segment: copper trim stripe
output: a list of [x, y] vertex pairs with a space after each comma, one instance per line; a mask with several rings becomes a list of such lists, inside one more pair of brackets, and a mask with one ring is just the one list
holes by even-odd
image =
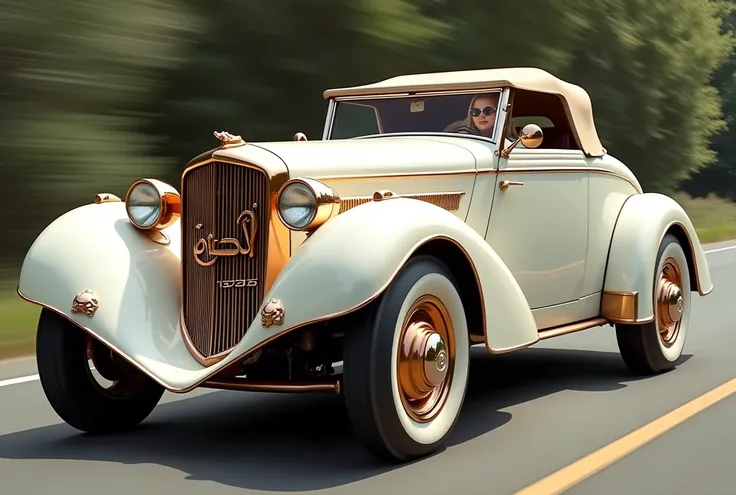
[[496, 169], [481, 170], [471, 169], [464, 169], [462, 170], [434, 171], [430, 172], [399, 172], [377, 173], [338, 175], [318, 175], [311, 178], [324, 182], [334, 180], [346, 181], [351, 180], [378, 179], [401, 179], [420, 178], [435, 177], [452, 176], [475, 175], [482, 173], [497, 173]]
[[591, 167], [509, 167], [502, 169], [493, 171], [492, 173], [503, 174], [545, 174], [568, 173], [586, 173], [611, 176], [622, 180], [628, 183], [639, 193], [643, 193], [643, 190], [630, 178], [616, 171], [603, 168]]
[[[460, 201], [466, 192], [440, 192], [438, 193], [398, 194], [398, 197], [421, 200], [435, 205], [449, 211], [460, 210]], [[373, 196], [355, 196], [351, 197], [340, 198], [340, 213], [369, 202], [373, 200]]]
[[160, 385], [170, 391], [177, 393], [184, 393], [195, 388], [193, 387], [184, 391], [180, 391], [172, 388], [154, 374], [149, 371], [142, 365], [129, 356], [122, 352], [119, 348], [87, 326], [68, 315], [65, 311], [42, 302], [31, 298], [27, 296], [21, 291], [18, 285], [16, 291], [19, 297], [30, 303], [53, 312], [79, 328], [108, 347], [115, 352], [131, 365]]
[[[671, 221], [663, 231], [660, 237], [659, 245], [661, 245], [662, 241], [667, 233], [670, 232], [672, 227], [679, 227], [686, 238], [688, 243], [689, 252], [685, 250], [686, 258], [689, 254], [693, 267], [693, 273], [691, 273], [691, 290], [693, 282], [695, 283], [698, 293], [702, 296], [708, 295], [713, 289], [713, 284], [711, 283], [710, 289], [706, 290], [702, 287], [699, 274], [701, 273], [699, 269], [696, 254], [694, 247], [693, 241], [688, 230], [682, 222], [676, 220], [675, 221]], [[686, 246], [682, 246], [684, 250]]]
[[642, 189], [630, 178], [618, 172], [602, 168], [589, 167], [511, 167], [500, 169], [493, 168], [474, 170], [466, 170], [435, 172], [420, 172], [373, 174], [338, 175], [330, 176], [320, 176], [315, 178], [323, 182], [335, 180], [343, 181], [373, 179], [403, 179], [469, 175], [496, 174], [533, 173], [544, 174], [567, 173], [586, 173], [611, 176], [627, 182], [639, 193], [643, 193]]
[[542, 340], [570, 334], [585, 330], [598, 326], [609, 324], [609, 320], [604, 317], [594, 317], [596, 318], [587, 319], [579, 322], [561, 325], [556, 327], [549, 328], [538, 332], [540, 340]]
[[201, 387], [227, 390], [244, 391], [283, 392], [285, 393], [304, 392], [332, 392], [340, 395], [341, 389], [339, 380], [331, 380], [311, 382], [279, 381], [266, 381], [237, 379], [216, 378], [205, 381]]

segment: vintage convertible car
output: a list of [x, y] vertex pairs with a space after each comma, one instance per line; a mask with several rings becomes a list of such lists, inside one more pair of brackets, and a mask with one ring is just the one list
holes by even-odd
[[[692, 223], [678, 203], [664, 195], [643, 192], [633, 172], [603, 149], [594, 124], [590, 98], [584, 90], [533, 67], [401, 76], [373, 84], [327, 91], [328, 110], [322, 140], [308, 140], [301, 132], [285, 142], [251, 143], [226, 132], [214, 132], [222, 145], [193, 159], [181, 176], [181, 190], [153, 178], [134, 181], [123, 200], [108, 192], [58, 218], [37, 237], [24, 262], [18, 288], [19, 296], [42, 307], [37, 336], [38, 369], [45, 394], [60, 418], [79, 430], [101, 433], [132, 428], [153, 411], [164, 390], [183, 394], [198, 387], [256, 391], [331, 391], [342, 394], [357, 436], [375, 454], [401, 463], [439, 450], [458, 418], [468, 381], [470, 346], [481, 345], [490, 353], [504, 353], [532, 346], [541, 340], [605, 325], [614, 325], [623, 360], [635, 373], [656, 373], [673, 368], [684, 347], [692, 311], [691, 294], [707, 295], [713, 288], [708, 265]], [[93, 376], [90, 364], [111, 386]]]

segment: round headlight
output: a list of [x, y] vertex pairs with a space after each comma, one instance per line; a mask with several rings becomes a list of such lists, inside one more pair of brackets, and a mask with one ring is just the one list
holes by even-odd
[[154, 180], [145, 179], [133, 183], [129, 189], [125, 200], [127, 213], [132, 223], [137, 227], [144, 230], [156, 228], [161, 229], [168, 227], [178, 217], [180, 200], [178, 193], [170, 185]]
[[278, 199], [278, 214], [282, 221], [289, 229], [302, 231], [314, 229], [339, 213], [339, 197], [330, 187], [316, 180], [303, 178], [289, 180], [281, 189]]
[[279, 197], [279, 212], [284, 222], [288, 227], [296, 229], [302, 229], [309, 225], [315, 216], [317, 204], [316, 197], [311, 190], [306, 184], [299, 182], [294, 182], [284, 187]]

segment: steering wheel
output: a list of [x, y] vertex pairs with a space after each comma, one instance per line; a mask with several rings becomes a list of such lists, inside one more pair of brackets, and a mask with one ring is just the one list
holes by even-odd
[[470, 134], [475, 135], [476, 133], [474, 130], [467, 126], [461, 126], [457, 128], [452, 131], [456, 133], [466, 134]]

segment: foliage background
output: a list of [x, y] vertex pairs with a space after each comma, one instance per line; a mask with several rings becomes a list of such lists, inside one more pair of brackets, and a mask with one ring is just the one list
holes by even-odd
[[309, 0], [236, 1], [232, 0], [129, 0], [123, 4], [111, 1], [0, 0], [0, 217], [4, 232], [0, 263], [12, 281], [30, 243], [51, 220], [71, 208], [89, 202], [94, 192], [105, 191], [123, 195], [129, 183], [140, 176], [156, 176], [175, 184], [187, 160], [214, 145], [212, 130], [227, 129], [251, 140], [282, 140], [301, 130], [312, 136], [320, 135], [326, 106], [321, 93], [328, 87], [366, 83], [402, 73], [507, 66], [538, 66], [586, 88], [591, 96], [599, 132], [607, 149], [634, 169], [647, 191], [718, 194], [730, 201], [736, 198], [736, 114], [733, 0], [537, 0], [532, 4], [510, 0]]

